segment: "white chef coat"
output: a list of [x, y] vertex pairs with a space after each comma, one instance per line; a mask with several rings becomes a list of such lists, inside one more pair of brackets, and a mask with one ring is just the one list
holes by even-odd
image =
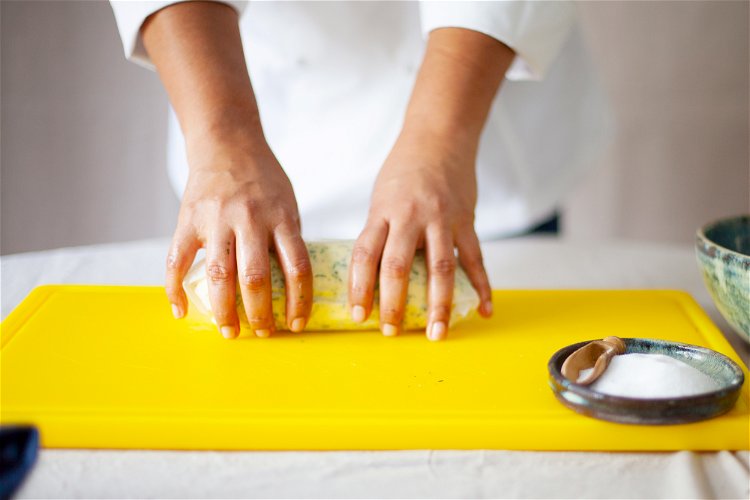
[[[475, 226], [480, 239], [488, 240], [519, 232], [552, 215], [575, 182], [593, 164], [610, 129], [610, 118], [605, 100], [575, 24], [575, 8], [568, 2], [517, 1], [493, 2], [261, 2], [225, 1], [240, 12], [240, 28], [247, 62], [267, 139], [292, 183], [298, 203], [305, 239], [355, 238], [365, 224], [373, 182], [397, 136], [430, 30], [442, 27], [459, 27], [482, 32], [507, 44], [517, 54], [491, 110], [481, 138], [477, 162], [478, 198]], [[138, 32], [145, 18], [173, 1], [135, 2], [112, 1], [113, 7], [127, 58], [152, 68]], [[169, 123], [168, 168], [175, 190], [182, 194], [188, 176], [184, 140], [172, 111]]]

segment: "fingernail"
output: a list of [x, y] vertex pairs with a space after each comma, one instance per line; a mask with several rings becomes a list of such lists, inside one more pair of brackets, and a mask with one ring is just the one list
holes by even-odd
[[441, 340], [445, 338], [446, 331], [446, 327], [445, 322], [439, 321], [432, 324], [429, 330], [428, 334], [428, 338], [432, 341], [437, 341]]
[[291, 330], [294, 332], [299, 332], [303, 330], [305, 325], [305, 321], [304, 318], [299, 317], [301, 318], [296, 318], [292, 321], [291, 326]]
[[172, 304], [171, 307], [173, 315], [175, 319], [180, 319], [182, 318], [182, 314], [181, 310], [179, 306], [175, 304]]
[[488, 301], [487, 301], [482, 304], [483, 313], [488, 316], [492, 314], [493, 313], [493, 309], [492, 302]]
[[351, 313], [353, 321], [357, 323], [361, 323], [365, 321], [365, 308], [359, 305], [356, 305], [352, 307]]
[[398, 328], [394, 325], [386, 323], [382, 325], [382, 332], [384, 336], [393, 337], [391, 336], [396, 336], [398, 333]]
[[233, 339], [234, 337], [235, 331], [234, 327], [230, 326], [222, 326], [220, 330], [223, 337], [227, 339]]
[[255, 332], [256, 336], [262, 338], [266, 338], [270, 336], [270, 330], [266, 329], [256, 329]]

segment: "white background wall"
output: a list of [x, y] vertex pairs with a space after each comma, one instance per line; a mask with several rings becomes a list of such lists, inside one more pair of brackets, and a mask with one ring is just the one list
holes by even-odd
[[[0, 4], [1, 85], [0, 102], [0, 254], [66, 246], [171, 235], [179, 205], [165, 178], [166, 97], [155, 74], [125, 62], [110, 7], [106, 2], [88, 1], [27, 2], [3, 0]], [[627, 238], [689, 243], [696, 227], [716, 217], [750, 211], [749, 104], [748, 2], [588, 2], [579, 4], [583, 26], [613, 101], [619, 130], [599, 169], [573, 193], [564, 208], [564, 233], [573, 238]]]
[[587, 2], [579, 5], [591, 48], [600, 67], [615, 109], [618, 132], [596, 175], [591, 176], [570, 198], [566, 206], [566, 234], [575, 237], [615, 237], [691, 243], [696, 227], [723, 216], [750, 212], [750, 141], [748, 92], [750, 64], [747, 1], [724, 2], [635, 1], [630, 2]]
[[4, 1], [0, 3], [2, 71], [0, 136], [2, 140], [0, 156], [2, 162], [0, 250], [3, 254], [64, 246], [168, 235], [174, 226], [178, 207], [177, 199], [169, 187], [165, 168], [167, 99], [156, 74], [125, 61], [111, 8], [106, 1]]

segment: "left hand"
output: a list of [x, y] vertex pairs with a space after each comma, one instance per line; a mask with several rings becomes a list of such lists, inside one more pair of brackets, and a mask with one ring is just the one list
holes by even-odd
[[354, 247], [349, 280], [349, 297], [353, 321], [364, 322], [371, 313], [376, 275], [380, 264], [380, 326], [384, 336], [398, 335], [402, 323], [412, 261], [417, 248], [425, 248], [428, 273], [428, 317], [426, 333], [432, 341], [446, 338], [450, 318], [456, 261], [453, 249], [458, 248], [459, 260], [480, 297], [479, 313], [486, 317], [492, 314], [491, 290], [483, 264], [479, 242], [473, 226], [477, 195], [475, 165], [480, 135], [494, 97], [515, 55], [514, 51], [500, 41], [482, 33], [460, 28], [440, 28], [430, 32], [426, 50], [405, 115], [403, 128], [375, 183], [368, 220]]
[[458, 248], [460, 262], [480, 297], [479, 313], [486, 317], [492, 314], [491, 290], [483, 264], [479, 242], [473, 226], [477, 195], [474, 147], [460, 147], [457, 141], [448, 141], [429, 132], [404, 130], [385, 162], [375, 183], [368, 220], [353, 249], [349, 286], [349, 296], [353, 320], [362, 322], [368, 318], [372, 310], [374, 289], [379, 265], [380, 325], [382, 333], [387, 336], [397, 335], [401, 329], [412, 261], [417, 248], [425, 248], [428, 273], [428, 319], [426, 333], [429, 340], [440, 340], [446, 337], [450, 318], [456, 261], [454, 248]]

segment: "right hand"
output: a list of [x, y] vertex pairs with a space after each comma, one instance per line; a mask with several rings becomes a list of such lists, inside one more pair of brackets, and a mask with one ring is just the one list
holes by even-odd
[[236, 10], [218, 2], [177, 2], [148, 17], [141, 29], [144, 45], [164, 84], [178, 117], [186, 140], [190, 173], [167, 263], [166, 290], [176, 318], [186, 315], [188, 304], [182, 283], [199, 247], [205, 247], [210, 304], [220, 331], [226, 338], [235, 338], [240, 330], [235, 304], [237, 275], [247, 318], [256, 335], [269, 336], [274, 328], [271, 300], [271, 280], [268, 251], [274, 245], [286, 280], [286, 323], [292, 331], [301, 331], [310, 314], [312, 293], [312, 272], [306, 248], [301, 238], [298, 211], [290, 182], [265, 141], [244, 55]]
[[206, 248], [206, 268], [211, 306], [220, 332], [226, 338], [235, 338], [239, 333], [239, 322], [235, 306], [236, 286], [238, 281], [250, 328], [260, 337], [268, 337], [275, 330], [272, 308], [269, 248], [274, 247], [286, 280], [286, 320], [289, 330], [300, 332], [308, 321], [312, 302], [312, 270], [307, 250], [301, 237], [298, 211], [292, 187], [285, 173], [265, 141], [258, 141], [254, 144], [226, 139], [189, 144], [188, 152], [190, 172], [167, 262], [166, 289], [175, 317], [183, 318], [189, 305], [181, 282], [193, 262], [198, 248]]

